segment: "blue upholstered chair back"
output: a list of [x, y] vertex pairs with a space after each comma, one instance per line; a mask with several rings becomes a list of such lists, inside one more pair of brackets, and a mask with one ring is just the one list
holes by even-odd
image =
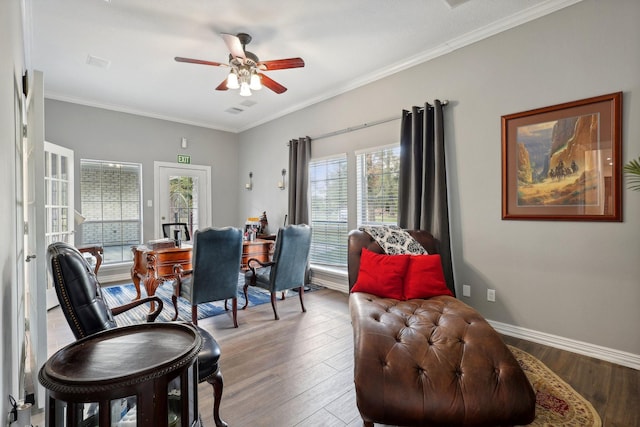
[[233, 298], [237, 296], [238, 284], [242, 253], [242, 232], [239, 228], [226, 227], [224, 228], [209, 228], [198, 230], [194, 233], [194, 242], [192, 256], [193, 273], [189, 289], [190, 295], [184, 295], [192, 304]]
[[269, 279], [271, 286], [271, 291], [279, 291], [304, 286], [306, 272], [308, 264], [311, 239], [311, 227], [307, 225], [302, 224], [300, 225], [290, 225], [279, 229], [276, 240], [276, 245], [273, 256], [273, 260], [274, 264], [271, 268]]

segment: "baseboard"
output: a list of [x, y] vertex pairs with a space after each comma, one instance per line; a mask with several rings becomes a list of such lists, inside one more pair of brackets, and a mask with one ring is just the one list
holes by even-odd
[[501, 334], [534, 342], [552, 347], [595, 358], [635, 369], [640, 371], [640, 355], [630, 353], [567, 338], [511, 325], [499, 322], [488, 320], [492, 327]]
[[126, 282], [131, 283], [132, 281], [130, 273], [121, 273], [103, 274], [99, 273], [98, 279], [102, 285], [117, 282], [121, 283]]
[[311, 277], [310, 279], [312, 284], [321, 286], [330, 289], [345, 293], [349, 292], [348, 278], [346, 270], [342, 269], [325, 267], [326, 266], [311, 265]]

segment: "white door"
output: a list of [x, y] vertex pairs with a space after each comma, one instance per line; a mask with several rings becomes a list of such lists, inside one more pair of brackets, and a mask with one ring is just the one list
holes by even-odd
[[183, 222], [187, 224], [192, 237], [194, 231], [211, 225], [211, 166], [188, 165], [160, 162], [155, 162], [154, 164], [156, 235], [157, 239], [163, 237], [162, 228], [163, 223]]
[[[32, 374], [36, 374], [47, 359], [47, 310], [46, 285], [48, 277], [46, 263], [45, 227], [44, 166], [44, 112], [43, 73], [39, 71], [34, 71], [27, 100], [27, 136], [24, 140], [23, 163], [25, 232], [24, 239], [25, 284], [29, 293], [28, 316], [29, 320], [30, 346], [32, 356], [29, 360]], [[38, 408], [45, 408], [45, 392], [44, 387], [38, 384], [36, 390], [36, 402]]]
[[[44, 189], [45, 211], [45, 245], [60, 241], [74, 245], [74, 154], [72, 150], [44, 141]], [[47, 280], [47, 309], [58, 304], [52, 281]]]

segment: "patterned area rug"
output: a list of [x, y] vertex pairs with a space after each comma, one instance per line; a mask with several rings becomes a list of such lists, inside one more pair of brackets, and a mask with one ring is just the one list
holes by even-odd
[[534, 422], [528, 426], [543, 427], [601, 427], [602, 423], [599, 416], [591, 404], [539, 360], [526, 352], [512, 346], [508, 346], [521, 366], [536, 393], [536, 416]]
[[[135, 286], [131, 284], [108, 286], [102, 288], [104, 299], [110, 307], [121, 305], [132, 301], [136, 295]], [[156, 321], [171, 321], [174, 315], [174, 309], [171, 297], [173, 290], [173, 282], [167, 281], [156, 290], [156, 295], [162, 299], [164, 305], [161, 313]], [[120, 326], [136, 324], [144, 321], [150, 305], [144, 304], [115, 317], [116, 323]], [[224, 313], [224, 300], [198, 305], [198, 319], [215, 316]], [[270, 294], [262, 289], [252, 286], [248, 290], [249, 307], [270, 302]], [[191, 317], [191, 307], [185, 299], [178, 298], [178, 320], [189, 321]], [[244, 284], [244, 275], [240, 273], [238, 283], [238, 309], [243, 308], [245, 301], [242, 287]], [[140, 285], [142, 297], [146, 296], [144, 286]], [[231, 301], [228, 301], [229, 314], [231, 311]]]

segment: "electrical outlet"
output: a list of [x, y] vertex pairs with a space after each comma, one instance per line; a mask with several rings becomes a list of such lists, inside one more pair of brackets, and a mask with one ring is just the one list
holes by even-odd
[[463, 296], [466, 297], [470, 297], [471, 292], [471, 288], [470, 285], [463, 285]]
[[496, 294], [494, 289], [487, 289], [487, 300], [491, 302], [495, 302], [496, 300]]

